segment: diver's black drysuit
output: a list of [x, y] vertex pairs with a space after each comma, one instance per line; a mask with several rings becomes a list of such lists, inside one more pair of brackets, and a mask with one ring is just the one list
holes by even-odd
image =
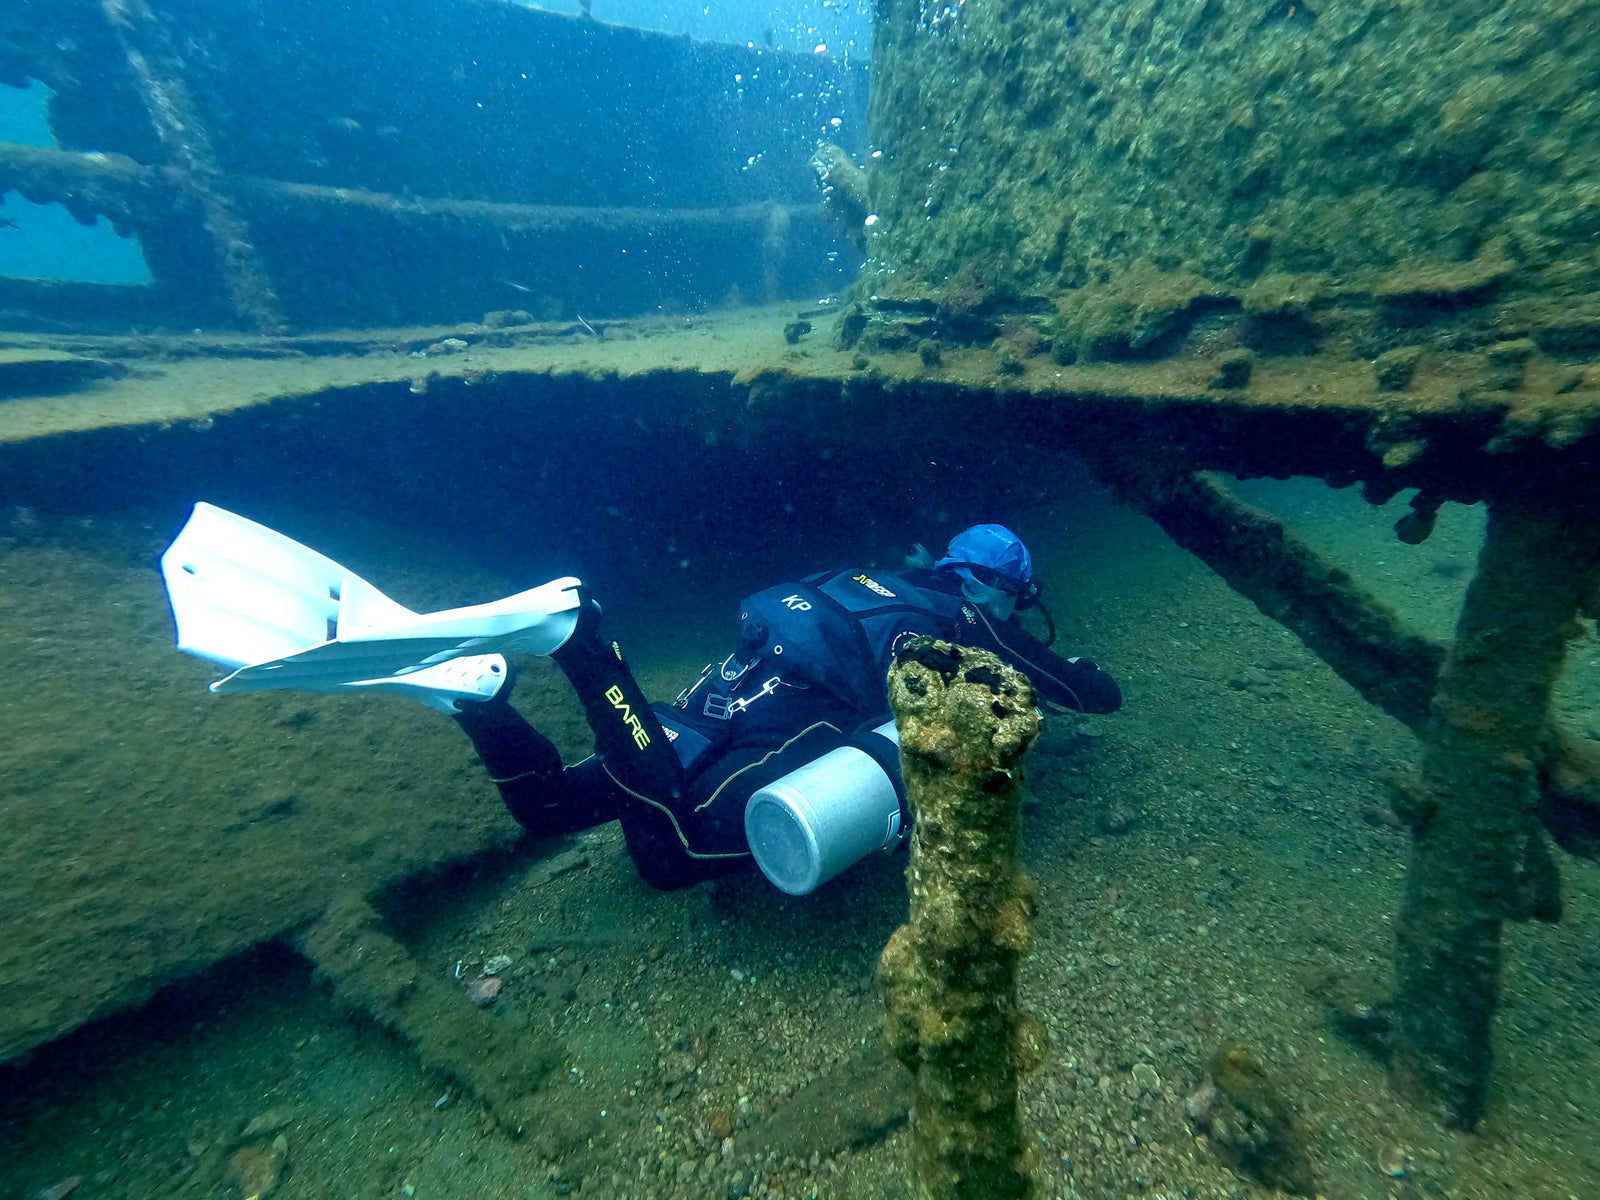
[[489, 702], [462, 704], [457, 719], [476, 747], [510, 812], [524, 827], [539, 835], [570, 833], [619, 818], [628, 849], [643, 877], [658, 888], [673, 889], [744, 868], [752, 860], [743, 825], [746, 804], [755, 791], [842, 744], [859, 746], [881, 764], [900, 788], [895, 744], [870, 730], [890, 718], [885, 683], [892, 656], [906, 641], [921, 634], [991, 650], [1026, 674], [1044, 706], [1105, 714], [1121, 707], [1121, 693], [1112, 677], [1086, 658], [1064, 659], [1026, 632], [1014, 616], [1000, 623], [961, 595], [961, 577], [949, 572], [915, 569], [892, 573], [856, 570], [822, 574], [749, 596], [742, 606], [740, 646], [722, 664], [712, 664], [670, 704], [648, 704], [616, 645], [597, 636], [597, 610], [587, 605], [572, 638], [551, 656], [572, 682], [596, 738], [596, 754], [567, 769], [554, 746], [507, 703], [507, 688]]

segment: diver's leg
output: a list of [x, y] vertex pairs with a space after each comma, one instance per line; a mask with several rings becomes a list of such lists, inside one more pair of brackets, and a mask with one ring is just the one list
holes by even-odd
[[[737, 752], [707, 765], [674, 803], [635, 799], [624, 805], [619, 815], [627, 850], [643, 880], [663, 891], [676, 890], [706, 880], [747, 869], [752, 860], [742, 832], [742, 805], [747, 797], [728, 796], [712, 810], [703, 807], [707, 796], [746, 762], [746, 755]], [[736, 829], [727, 827], [725, 820], [735, 806], [740, 810]]]
[[564, 770], [556, 747], [502, 700], [485, 704], [463, 704], [456, 718], [475, 746], [511, 815], [525, 828], [539, 836], [576, 832], [622, 817], [625, 844], [642, 878], [664, 891], [679, 888], [710, 876], [686, 852], [670, 810], [656, 802], [641, 800], [623, 789], [611, 776], [603, 759], [596, 754]]
[[629, 805], [622, 814], [621, 824], [627, 849], [641, 878], [655, 888], [665, 891], [677, 890], [705, 880], [747, 870], [752, 861], [748, 851], [727, 856], [693, 857], [685, 850], [671, 821], [664, 814], [641, 811], [641, 806]]
[[597, 634], [599, 611], [588, 601], [570, 639], [551, 656], [570, 681], [582, 705], [604, 767], [617, 784], [641, 801], [674, 806], [681, 799], [685, 775], [677, 756], [616, 644], [602, 638]]
[[616, 819], [623, 795], [593, 757], [565, 770], [557, 748], [505, 701], [508, 688], [488, 703], [462, 703], [454, 717], [471, 740], [512, 817], [535, 835], [548, 836], [580, 831]]
[[572, 832], [624, 816], [625, 841], [643, 878], [657, 886], [670, 889], [696, 881], [678, 835], [671, 810], [682, 802], [684, 772], [676, 754], [616, 645], [597, 636], [598, 608], [588, 602], [569, 640], [551, 655], [570, 680], [595, 737], [597, 754], [564, 771], [557, 748], [507, 704], [512, 681], [491, 702], [461, 704], [456, 718], [477, 749], [511, 814], [526, 828], [537, 833]]

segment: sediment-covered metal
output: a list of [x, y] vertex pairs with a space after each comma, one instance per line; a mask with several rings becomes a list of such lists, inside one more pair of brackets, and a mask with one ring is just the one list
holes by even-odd
[[1406, 629], [1395, 614], [1359, 587], [1347, 572], [1327, 562], [1271, 515], [1232, 496], [1221, 478], [1208, 472], [1151, 473], [1147, 456], [1092, 454], [1097, 471], [1129, 501], [1153, 517], [1176, 542], [1202, 559], [1236, 590], [1291, 630], [1368, 700], [1414, 729], [1424, 724], [1444, 648]]
[[[1407, 629], [1396, 613], [1359, 586], [1345, 570], [1321, 556], [1272, 515], [1233, 496], [1221, 478], [1211, 472], [1152, 472], [1148, 459], [1100, 445], [1089, 452], [1096, 473], [1125, 500], [1156, 520], [1175, 542], [1200, 558], [1234, 589], [1295, 634], [1366, 700], [1425, 737], [1447, 647]], [[1574, 855], [1600, 859], [1600, 758], [1582, 740], [1551, 722], [1535, 754], [1539, 767], [1541, 820], [1558, 845]]]
[[190, 92], [179, 55], [169, 35], [143, 0], [103, 0], [103, 10], [123, 49], [130, 70], [163, 144], [172, 158], [178, 179], [196, 202], [215, 248], [218, 268], [234, 312], [246, 327], [265, 334], [280, 333], [287, 327], [263, 262], [234, 200], [222, 183], [224, 175], [208, 128]]
[[383, 929], [377, 912], [357, 893], [339, 898], [326, 912], [297, 936], [296, 945], [332, 984], [338, 1000], [366, 1014], [413, 1046], [426, 1067], [444, 1072], [473, 1090], [499, 1125], [514, 1136], [524, 1133], [537, 1119], [536, 1095], [544, 1077], [561, 1061], [562, 1050], [550, 1039], [514, 1030], [482, 1007], [472, 1007], [462, 996], [419, 965], [404, 946]]
[[1409, 1094], [1439, 1098], [1450, 1123], [1471, 1129], [1483, 1114], [1491, 1062], [1490, 1029], [1497, 1003], [1503, 921], [1559, 918], [1560, 882], [1540, 825], [1540, 750], [1549, 736], [1551, 694], [1579, 614], [1592, 606], [1600, 573], [1600, 525], [1591, 509], [1520, 496], [1492, 503], [1486, 540], [1433, 701], [1433, 718], [1425, 736], [1421, 780], [1407, 813], [1415, 841], [1396, 932], [1398, 1047], [1393, 1065], [1398, 1085]]
[[[224, 175], [220, 182], [248, 211], [276, 219], [315, 219], [334, 214], [354, 214], [414, 227], [460, 222], [508, 233], [652, 235], [664, 231], [697, 232], [736, 225], [763, 239], [774, 221], [815, 219], [816, 205], [745, 204], [728, 207], [682, 208], [545, 205], [408, 196], [360, 188], [334, 187], [239, 175]], [[120, 154], [87, 154], [0, 141], [0, 187], [18, 191], [34, 203], [60, 202], [83, 221], [92, 222], [99, 213], [120, 225], [144, 226], [189, 215], [192, 205], [176, 168], [148, 167]]]
[[914, 820], [909, 866], [910, 917], [891, 938], [879, 961], [887, 1004], [886, 1033], [897, 1056], [917, 1075], [911, 1153], [914, 1194], [929, 1200], [994, 1200], [1031, 1194], [1017, 1092], [1020, 1077], [1036, 1065], [1043, 1050], [1044, 1031], [1017, 1006], [1017, 971], [1031, 941], [1031, 883], [1017, 861], [1023, 757], [1041, 725], [1027, 678], [988, 652], [920, 638], [902, 651], [890, 671], [890, 697], [900, 731], [902, 771]]
[[1425, 308], [1431, 299], [1511, 287], [1595, 289], [1587, 183], [1600, 156], [1590, 81], [1600, 57], [1594, 0], [1534, 0], [1416, 9], [1367, 0], [1336, 6], [1225, 0], [1178, 6], [1151, 3], [1075, 6], [887, 0], [876, 7], [873, 56], [874, 201], [880, 217], [870, 241], [883, 269], [870, 286], [879, 295], [1008, 291], [1062, 297], [1062, 317], [1088, 343], [1137, 350], [1182, 311], [1226, 304], [1291, 325], [1357, 281], [1379, 307]]

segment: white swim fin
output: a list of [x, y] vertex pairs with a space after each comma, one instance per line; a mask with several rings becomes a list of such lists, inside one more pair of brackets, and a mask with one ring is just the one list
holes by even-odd
[[409, 696], [443, 713], [458, 712], [458, 701], [482, 702], [493, 698], [510, 677], [510, 670], [505, 658], [500, 654], [457, 657], [436, 665], [377, 679], [351, 682], [337, 687], [338, 691], [380, 691]]
[[[418, 695], [441, 689], [456, 697], [488, 698], [505, 678], [502, 652], [552, 653], [570, 637], [580, 612], [579, 581], [569, 576], [487, 604], [419, 614], [394, 601], [364, 579], [330, 559], [269, 528], [202, 502], [161, 560], [181, 650], [234, 669], [231, 675], [211, 685], [213, 692], [234, 692], [286, 688], [328, 692], [380, 688]], [[415, 677], [426, 670], [454, 662], [453, 671], [432, 673], [431, 683]]]

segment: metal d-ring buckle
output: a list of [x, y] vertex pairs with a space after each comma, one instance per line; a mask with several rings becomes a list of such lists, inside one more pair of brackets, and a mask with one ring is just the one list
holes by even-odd
[[704, 715], [719, 720], [728, 720], [749, 707], [758, 700], [773, 693], [781, 683], [781, 677], [775, 675], [764, 682], [758, 690], [749, 696], [734, 699], [716, 694], [708, 694], [704, 706]]
[[694, 682], [684, 687], [673, 700], [672, 707], [679, 709], [687, 709], [689, 699], [700, 687], [717, 667], [716, 663], [708, 663]]
[[759, 690], [747, 697], [741, 697], [730, 702], [727, 707], [728, 715], [731, 716], [746, 709], [756, 701], [774, 692], [781, 681], [780, 677], [775, 675], [764, 682]]

